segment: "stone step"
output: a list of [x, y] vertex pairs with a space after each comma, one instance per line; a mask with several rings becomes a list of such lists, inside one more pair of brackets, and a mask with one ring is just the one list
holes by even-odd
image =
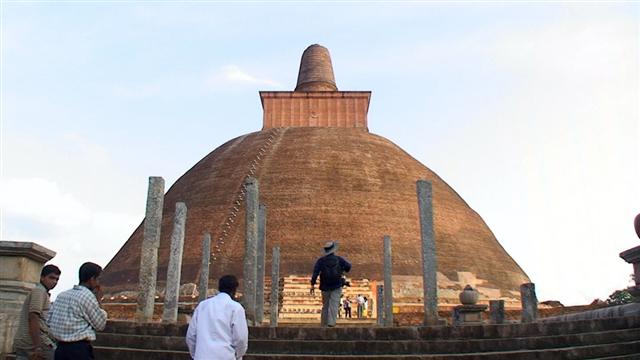
[[94, 355], [96, 359], [105, 360], [184, 360], [191, 360], [191, 357], [188, 351], [172, 351], [164, 350], [146, 349], [126, 348], [124, 347], [94, 346]]
[[640, 351], [640, 341], [618, 343], [612, 344], [557, 348], [553, 349], [505, 351], [482, 353], [444, 354], [391, 355], [318, 355], [276, 354], [249, 354], [242, 358], [246, 360], [326, 360], [330, 359], [341, 360], [422, 360], [502, 360], [506, 359], [515, 360], [537, 360], [541, 359], [548, 360], [600, 359], [604, 356], [616, 356], [631, 355], [636, 356]]
[[286, 313], [279, 317], [279, 319], [307, 319], [307, 320], [315, 322], [315, 320], [321, 319], [320, 318], [320, 314], [308, 313]]
[[320, 300], [302, 300], [296, 301], [294, 300], [288, 299], [283, 301], [281, 308], [289, 307], [304, 306], [309, 306], [315, 308], [320, 308], [323, 306], [322, 305]]
[[280, 312], [285, 311], [287, 310], [285, 309], [310, 309], [319, 310], [323, 307], [322, 306], [321, 304], [311, 303], [285, 303], [287, 304], [283, 304], [280, 308]]
[[286, 317], [290, 315], [310, 315], [310, 317], [315, 317], [320, 316], [320, 311], [308, 311], [310, 310], [304, 311], [297, 311], [293, 309], [286, 311], [281, 311], [278, 316], [285, 317]]
[[130, 334], [124, 335], [113, 333], [101, 333], [96, 338], [93, 346], [108, 347], [112, 347], [138, 349], [177, 351], [188, 351], [184, 336], [164, 336], [142, 335], [132, 335]]
[[312, 304], [306, 303], [307, 304], [301, 303], [287, 303], [282, 305], [283, 310], [281, 311], [284, 311], [285, 306], [286, 308], [307, 309], [316, 309], [320, 310], [323, 306], [321, 304], [311, 303]]
[[[423, 354], [453, 354], [515, 351], [524, 349], [537, 350], [596, 345], [603, 345], [615, 343], [640, 341], [640, 329], [633, 329], [568, 335], [562, 336], [548, 336], [521, 338], [497, 339], [418, 340], [378, 340], [360, 341], [338, 340], [313, 340], [293, 341], [286, 339], [275, 340], [251, 339], [249, 343], [249, 353], [256, 354], [295, 354], [318, 355], [326, 354], [339, 355], [400, 355]], [[187, 351], [184, 336], [164, 336], [101, 334], [95, 342], [95, 346], [112, 346], [116, 344], [120, 347], [142, 349], [149, 349], [179, 351]]]
[[254, 338], [270, 339], [321, 340], [347, 339], [352, 340], [401, 340], [472, 339], [505, 338], [536, 336], [561, 336], [570, 334], [640, 328], [640, 317], [627, 317], [623, 318], [598, 319], [567, 322], [489, 325], [445, 326], [417, 327], [367, 327], [346, 329], [338, 327], [332, 329], [322, 328], [301, 328], [287, 327], [267, 328], [255, 327], [250, 330], [250, 335]]
[[632, 331], [626, 330], [621, 330], [561, 336], [550, 336], [502, 339], [483, 339], [479, 340], [469, 339], [447, 340], [426, 340], [348, 341], [338, 340], [326, 341], [300, 341], [251, 339], [250, 346], [251, 353], [268, 354], [272, 353], [289, 354], [303, 354], [364, 355], [399, 355], [422, 354], [452, 354], [506, 351], [513, 351], [525, 349], [535, 350], [550, 349], [573, 346], [579, 346], [605, 344], [623, 342], [640, 341], [640, 328]]
[[[375, 326], [377, 320], [372, 318], [363, 319], [351, 318], [353, 319], [338, 318], [337, 321], [337, 327], [349, 327], [353, 328], [367, 326]], [[319, 326], [320, 317], [316, 317], [313, 322], [310, 322], [309, 319], [283, 318], [279, 319], [278, 326], [289, 326], [306, 327], [310, 328]], [[265, 326], [269, 326], [266, 323]]]
[[[364, 340], [402, 340], [471, 339], [508, 338], [534, 336], [546, 336], [605, 331], [640, 328], [640, 316], [630, 317], [585, 320], [566, 322], [543, 322], [524, 324], [450, 326], [414, 327], [380, 327], [374, 326], [345, 328], [337, 327], [332, 329], [316, 327], [290, 327], [284, 326], [275, 328], [265, 327], [250, 327], [249, 332], [251, 337], [263, 339], [312, 340], [331, 340], [335, 339]], [[178, 325], [157, 323], [139, 324], [127, 321], [108, 321], [106, 328], [101, 333], [110, 333], [165, 336], [185, 336], [187, 324]]]
[[[605, 356], [609, 358], [629, 358], [625, 355], [636, 357], [640, 350], [640, 341], [630, 341], [611, 344], [556, 348], [554, 349], [506, 351], [483, 353], [448, 354], [392, 355], [310, 355], [288, 354], [248, 354], [243, 357], [244, 360], [324, 360], [332, 359], [341, 360], [445, 360], [501, 360], [505, 359], [518, 360], [536, 360], [543, 359], [547, 360], [596, 359], [601, 359]], [[94, 346], [95, 357], [102, 360], [118, 360], [122, 359], [135, 360], [187, 360], [191, 358], [187, 351], [177, 351], [146, 349], [140, 349], [120, 347]]]
[[[316, 311], [297, 311], [292, 310], [285, 313], [279, 312], [279, 319], [284, 319], [297, 318], [304, 317], [314, 319], [320, 319], [321, 311], [314, 312]], [[343, 313], [338, 318], [338, 320], [344, 319], [345, 320], [357, 320], [366, 319], [371, 320], [371, 324], [376, 322], [376, 317], [370, 316], [372, 317], [365, 317], [358, 319], [354, 311], [351, 318], [345, 318]], [[309, 325], [318, 325], [313, 323]]]
[[[283, 278], [284, 283], [299, 282], [304, 282], [309, 283], [311, 279], [312, 275], [306, 276], [299, 276], [291, 275]], [[371, 281], [372, 280], [366, 279], [355, 279], [348, 276], [344, 276], [347, 280], [358, 283], [370, 283]]]
[[[357, 296], [359, 293], [368, 298], [373, 296], [373, 293], [369, 287], [351, 287], [346, 291], [344, 287], [342, 292], [343, 296], [347, 296], [351, 298]], [[309, 295], [310, 285], [304, 286], [285, 286], [283, 290], [282, 290], [284, 294], [304, 294]], [[315, 288], [317, 293], [321, 293], [317, 285]]]
[[[310, 278], [306, 278], [308, 279], [296, 280], [285, 280], [282, 285], [289, 286], [307, 286], [307, 288], [310, 284]], [[359, 281], [347, 278], [344, 280], [347, 281], [352, 285], [350, 286], [370, 287], [372, 283], [365, 281]]]
[[[318, 289], [315, 296], [309, 295], [309, 289], [305, 289], [304, 291], [299, 291], [291, 292], [285, 291], [282, 296], [283, 300], [292, 299], [298, 299], [302, 300], [305, 299], [316, 298], [321, 301], [321, 293]], [[343, 295], [344, 295], [343, 299], [347, 297], [353, 302], [355, 303], [355, 299], [356, 295], [349, 294]], [[363, 294], [369, 299], [371, 298], [364, 292], [359, 292], [359, 294]], [[421, 301], [420, 303], [416, 303], [416, 304], [422, 305]], [[413, 302], [409, 304], [414, 304]], [[458, 303], [454, 305], [459, 305]]]

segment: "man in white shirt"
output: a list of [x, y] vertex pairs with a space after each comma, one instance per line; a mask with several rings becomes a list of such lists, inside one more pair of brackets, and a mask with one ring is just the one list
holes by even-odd
[[235, 293], [238, 286], [238, 279], [232, 275], [227, 275], [220, 278], [218, 288], [219, 294], [198, 304], [194, 312], [187, 331], [186, 340], [191, 356], [195, 360], [214, 359], [223, 360], [240, 360], [246, 352], [248, 345], [248, 329], [243, 306], [234, 300]]
[[356, 298], [357, 302], [357, 318], [363, 318], [364, 307], [365, 305], [365, 301], [364, 297], [360, 294], [358, 294]]

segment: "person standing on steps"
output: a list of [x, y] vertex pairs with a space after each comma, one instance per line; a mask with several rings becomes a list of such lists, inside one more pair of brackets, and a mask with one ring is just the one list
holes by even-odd
[[57, 285], [61, 272], [57, 266], [50, 264], [42, 267], [39, 283], [33, 288], [24, 301], [18, 322], [18, 327], [14, 341], [14, 346], [16, 354], [16, 360], [53, 360], [55, 347], [49, 328], [46, 321], [50, 306], [50, 296], [49, 292]]
[[102, 269], [99, 265], [87, 261], [79, 268], [79, 284], [70, 289], [65, 291], [58, 295], [52, 306], [49, 314], [48, 323], [52, 334], [57, 341], [57, 347], [55, 351], [55, 360], [94, 360], [93, 348], [90, 342], [96, 340], [96, 332], [104, 329], [107, 322], [107, 312], [101, 308], [100, 303], [102, 296], [102, 292], [99, 280]]
[[225, 275], [219, 279], [218, 288], [220, 294], [199, 303], [194, 312], [186, 333], [186, 341], [191, 357], [195, 360], [215, 359], [220, 360], [240, 360], [245, 355], [248, 345], [248, 328], [244, 309], [241, 304], [234, 300], [238, 284], [237, 278], [232, 275]]
[[347, 318], [351, 319], [351, 301], [348, 296], [343, 302], [343, 307], [345, 311], [345, 319]]
[[321, 326], [335, 327], [337, 319], [338, 308], [342, 292], [342, 287], [346, 284], [342, 274], [351, 270], [351, 264], [345, 259], [339, 256], [335, 255], [339, 244], [335, 241], [328, 241], [323, 248], [323, 255], [315, 263], [311, 280], [311, 286], [310, 293], [314, 295], [316, 281], [319, 275], [320, 279], [320, 285], [319, 287], [322, 292], [322, 301]]
[[363, 318], [367, 318], [368, 316], [368, 301], [367, 297], [363, 297], [364, 300], [363, 305]]
[[363, 317], [363, 312], [365, 299], [364, 298], [361, 294], [358, 294], [356, 298], [357, 304], [357, 318], [360, 319]]

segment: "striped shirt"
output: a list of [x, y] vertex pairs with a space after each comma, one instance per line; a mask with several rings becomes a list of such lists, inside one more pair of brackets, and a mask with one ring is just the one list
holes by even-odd
[[41, 344], [46, 346], [52, 344], [49, 333], [49, 329], [45, 321], [50, 305], [48, 290], [39, 282], [31, 291], [25, 300], [20, 315], [18, 328], [14, 340], [14, 347], [17, 349], [30, 349], [34, 347], [29, 331], [29, 314], [33, 313], [37, 314], [39, 323]]
[[99, 331], [105, 329], [107, 318], [107, 312], [101, 308], [94, 294], [85, 286], [75, 285], [72, 289], [65, 291], [58, 295], [51, 307], [49, 314], [48, 323], [52, 334], [58, 341], [71, 342], [83, 340], [96, 340], [95, 330]]

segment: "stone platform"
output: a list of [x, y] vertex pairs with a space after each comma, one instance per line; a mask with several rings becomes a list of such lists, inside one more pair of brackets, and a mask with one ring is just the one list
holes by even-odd
[[[454, 359], [458, 360], [493, 359], [640, 359], [640, 316], [592, 320], [520, 324], [386, 328], [373, 326], [324, 328], [314, 327], [250, 327], [249, 351], [244, 360], [280, 359], [303, 360], [328, 359], [371, 360], [412, 359]], [[157, 323], [141, 325], [129, 322], [117, 322], [111, 321], [103, 332], [99, 333], [95, 346], [96, 358], [105, 360], [118, 359], [144, 360], [189, 359], [184, 337], [187, 325], [166, 325]]]
[[[315, 324], [319, 323], [322, 305], [322, 299], [321, 292], [316, 284], [315, 295], [310, 295], [310, 276], [298, 276], [292, 275], [280, 279], [279, 322], [290, 323], [304, 323]], [[351, 282], [351, 286], [342, 288], [344, 298], [349, 297], [352, 301], [352, 318], [356, 318], [356, 306], [355, 299], [358, 293], [370, 299], [369, 308], [366, 319], [375, 319], [376, 315], [375, 300], [375, 283], [365, 279], [346, 279]], [[134, 295], [107, 297], [103, 305], [112, 320], [133, 320], [135, 315], [136, 299]], [[187, 316], [191, 314], [196, 305], [197, 299], [196, 295], [182, 295], [179, 300], [179, 313]], [[271, 283], [270, 279], [266, 277], [264, 289], [264, 320], [267, 324], [270, 317], [270, 305]], [[162, 313], [163, 297], [159, 295], [156, 300], [153, 319], [158, 321]], [[422, 304], [412, 304], [417, 309], [421, 308]]]
[[[315, 294], [310, 296], [310, 277], [305, 277], [292, 275], [283, 278], [282, 301], [280, 308], [279, 317], [282, 321], [301, 319], [307, 319], [313, 322], [319, 322], [322, 306], [322, 296], [317, 284]], [[356, 305], [355, 300], [356, 296], [360, 294], [368, 299], [374, 299], [375, 289], [375, 284], [366, 279], [351, 279], [347, 278], [351, 285], [343, 288], [343, 299], [348, 297], [352, 302], [352, 318], [356, 318]], [[367, 318], [376, 318], [375, 305], [370, 300], [369, 312]]]

